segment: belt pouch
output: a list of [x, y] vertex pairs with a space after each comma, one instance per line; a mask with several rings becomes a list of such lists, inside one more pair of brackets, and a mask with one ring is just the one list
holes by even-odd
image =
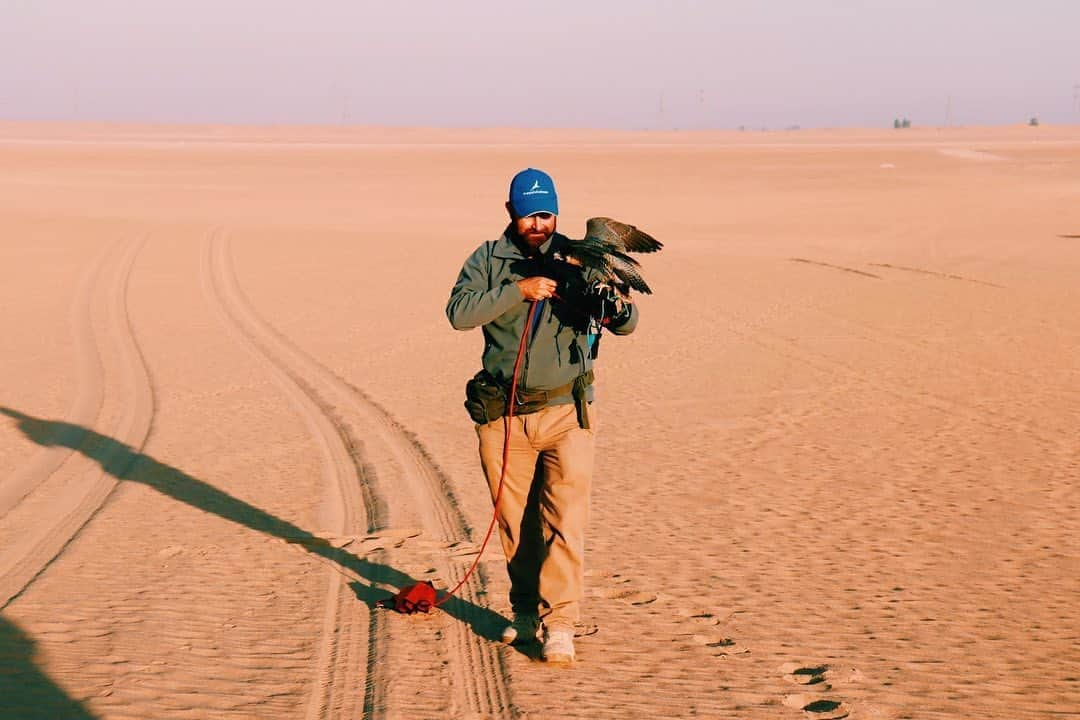
[[582, 375], [575, 379], [573, 386], [572, 393], [576, 407], [579, 426], [583, 429], [590, 429], [588, 413], [588, 407], [587, 394], [586, 390], [592, 379], [591, 374], [590, 376]]
[[486, 424], [500, 418], [506, 414], [506, 395], [505, 391], [493, 376], [485, 370], [482, 370], [467, 382], [465, 387], [466, 399], [464, 405], [471, 419], [478, 424]]

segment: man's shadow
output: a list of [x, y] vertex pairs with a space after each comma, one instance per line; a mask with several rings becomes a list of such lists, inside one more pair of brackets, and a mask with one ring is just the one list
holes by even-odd
[[[119, 480], [141, 483], [175, 499], [243, 526], [296, 545], [314, 555], [355, 573], [366, 581], [349, 583], [356, 596], [376, 612], [375, 603], [389, 595], [377, 586], [383, 584], [402, 589], [417, 582], [415, 578], [386, 564], [375, 563], [339, 548], [296, 525], [235, 497], [110, 437], [72, 423], [36, 418], [0, 405], [0, 413], [17, 420], [17, 427], [28, 438], [39, 445], [68, 447], [99, 463], [103, 470]], [[439, 607], [452, 617], [467, 624], [478, 636], [496, 642], [507, 621], [497, 613], [454, 596]]]
[[54, 720], [59, 717], [68, 720], [94, 720], [94, 716], [82, 704], [70, 697], [42, 672], [34, 662], [35, 650], [34, 643], [20, 627], [0, 615], [0, 718], [18, 718], [22, 720]]

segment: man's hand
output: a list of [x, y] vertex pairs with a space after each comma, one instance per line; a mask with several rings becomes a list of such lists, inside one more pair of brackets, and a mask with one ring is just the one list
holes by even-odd
[[516, 283], [524, 296], [526, 300], [534, 302], [552, 297], [555, 293], [557, 286], [556, 281], [546, 277], [540, 276], [536, 276], [521, 280]]
[[608, 283], [600, 281], [593, 281], [586, 290], [585, 299], [588, 312], [599, 320], [602, 324], [616, 326], [629, 319], [631, 309], [628, 298]]

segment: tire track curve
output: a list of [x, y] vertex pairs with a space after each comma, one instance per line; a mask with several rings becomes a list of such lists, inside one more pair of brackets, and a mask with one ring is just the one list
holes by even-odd
[[[330, 406], [323, 403], [306, 381], [278, 358], [253, 328], [254, 323], [247, 307], [236, 299], [228, 250], [222, 229], [215, 229], [205, 238], [200, 275], [204, 295], [227, 329], [265, 369], [302, 418], [320, 453], [324, 487], [328, 493], [321, 520], [329, 534], [339, 536], [375, 531], [384, 526], [383, 512], [374, 495], [372, 472], [365, 464], [360, 444]], [[369, 633], [362, 606], [349, 600], [344, 569], [330, 564], [320, 638], [316, 649], [315, 680], [305, 713], [306, 720], [357, 716], [359, 703], [369, 685], [376, 684], [383, 665], [376, 635]]]
[[[128, 289], [133, 266], [147, 239], [120, 241], [109, 247], [82, 278], [72, 308], [73, 331], [76, 338], [79, 387], [66, 421], [50, 431], [50, 437], [35, 440], [51, 444], [48, 454], [35, 456], [19, 475], [25, 492], [10, 504], [3, 520], [12, 518], [25, 502], [47, 508], [46, 513], [18, 519], [13, 522], [33, 521], [23, 528], [17, 541], [5, 548], [0, 561], [0, 610], [20, 595], [67, 548], [105, 503], [136, 460], [150, 433], [155, 409], [155, 391], [128, 312]], [[115, 424], [102, 430], [103, 435], [118, 442], [94, 448], [96, 434], [91, 428], [100, 417], [110, 389], [121, 396], [123, 410]], [[105, 325], [106, 340], [120, 360], [119, 378], [112, 380], [101, 356], [95, 318]], [[60, 473], [69, 473], [75, 476], [62, 493], [50, 494], [46, 481]], [[38, 423], [29, 418], [20, 423]]]
[[[73, 400], [64, 418], [64, 423], [89, 428], [101, 410], [104, 392], [104, 370], [93, 331], [92, 300], [104, 266], [114, 246], [109, 245], [93, 261], [85, 267], [79, 278], [69, 312], [69, 323], [73, 340], [76, 365], [76, 387]], [[9, 476], [0, 487], [0, 518], [5, 515], [62, 465], [74, 450], [70, 446], [80, 440], [80, 432], [71, 428], [65, 428], [57, 433], [50, 446], [39, 449], [32, 459]]]
[[[226, 300], [244, 319], [247, 334], [255, 336], [267, 352], [295, 378], [301, 378], [313, 401], [332, 412], [335, 407], [364, 433], [364, 457], [378, 468], [379, 487], [400, 487], [408, 492], [408, 498], [387, 497], [396, 521], [419, 521], [426, 535], [444, 541], [471, 540], [472, 531], [447, 475], [442, 471], [419, 440], [379, 403], [306, 353], [259, 315], [239, 285], [227, 247], [228, 238], [219, 238], [216, 253], [223, 264], [220, 278]], [[450, 674], [450, 711], [456, 716], [506, 718], [515, 717], [508, 666], [503, 648], [478, 636], [470, 627], [478, 623], [486, 591], [486, 580], [482, 567], [459, 592], [460, 603], [455, 606], [457, 620], [445, 627], [443, 648], [411, 647], [417, 640], [406, 626], [399, 635], [391, 631], [390, 645], [431, 655], [448, 654], [437, 671]], [[433, 690], [433, 678], [425, 677], [415, 659], [388, 649], [386, 655], [392, 662], [398, 684]], [[384, 684], [369, 681], [364, 715], [371, 718], [391, 702]], [[461, 579], [467, 566], [443, 553], [436, 561], [439, 574], [451, 587]], [[376, 643], [390, 628], [379, 625], [381, 613], [374, 613], [371, 642]], [[369, 658], [369, 671], [386, 664], [384, 659]]]

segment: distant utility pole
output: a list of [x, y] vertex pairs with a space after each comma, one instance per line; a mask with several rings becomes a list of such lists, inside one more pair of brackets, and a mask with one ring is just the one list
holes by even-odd
[[659, 95], [658, 110], [658, 123], [659, 129], [663, 129], [665, 125], [665, 120], [664, 113], [665, 115], [664, 100], [664, 93], [662, 90]]
[[348, 125], [351, 120], [351, 110], [350, 95], [347, 91], [344, 96], [341, 118], [341, 125]]
[[707, 115], [705, 107], [705, 98], [704, 89], [699, 89], [699, 112], [701, 127], [707, 127]]
[[946, 103], [945, 116], [945, 127], [951, 127], [952, 123], [952, 98], [951, 93], [947, 95]]
[[1074, 113], [1080, 114], [1080, 83], [1076, 83], [1078, 84], [1074, 84], [1073, 91]]

